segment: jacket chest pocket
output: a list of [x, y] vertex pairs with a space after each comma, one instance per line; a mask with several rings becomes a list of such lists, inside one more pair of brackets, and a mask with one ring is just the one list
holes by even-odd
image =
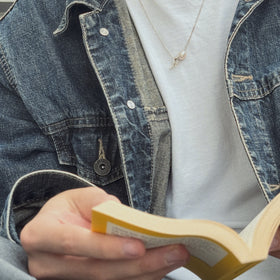
[[47, 133], [52, 138], [56, 151], [59, 163], [62, 165], [66, 165], [74, 167], [78, 175], [90, 181], [98, 186], [103, 187], [116, 181], [124, 177], [123, 176], [116, 132], [110, 118], [98, 117], [92, 117], [94, 118], [80, 119], [73, 119], [60, 122], [47, 127]]

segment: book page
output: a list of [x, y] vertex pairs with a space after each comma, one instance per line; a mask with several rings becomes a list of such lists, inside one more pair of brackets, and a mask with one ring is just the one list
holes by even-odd
[[229, 253], [217, 244], [207, 239], [196, 237], [167, 238], [159, 237], [145, 234], [128, 229], [112, 223], [108, 221], [107, 225], [107, 229], [106, 233], [119, 236], [136, 238], [142, 240], [144, 243], [146, 248], [151, 248], [160, 247], [166, 245], [177, 244], [181, 244], [185, 245], [190, 254], [195, 257], [203, 261], [207, 264], [212, 267], [216, 265], [219, 262]]
[[262, 210], [245, 228], [239, 233], [240, 237], [247, 243], [249, 247], [252, 245], [253, 237], [256, 227], [257, 226], [260, 219], [261, 218], [264, 211], [265, 210]]

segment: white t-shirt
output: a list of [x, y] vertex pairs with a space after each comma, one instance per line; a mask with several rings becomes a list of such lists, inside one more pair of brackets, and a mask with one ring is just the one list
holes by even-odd
[[[172, 131], [172, 175], [167, 200], [167, 214], [172, 217], [179, 218], [196, 218], [209, 219], [221, 222], [237, 230], [242, 229], [266, 204], [242, 144], [230, 107], [225, 83], [224, 70], [224, 60], [227, 44], [227, 39], [238, 0], [225, 1], [221, 0], [205, 0], [202, 10], [192, 34], [193, 27], [203, 0], [127, 0], [128, 6], [158, 86], [168, 109]], [[185, 59], [172, 69], [172, 56], [174, 57], [184, 49], [192, 32]], [[180, 270], [173, 273], [171, 279], [197, 279], [189, 277], [189, 273]], [[275, 279], [272, 274], [267, 278], [260, 274], [258, 278], [249, 279]]]

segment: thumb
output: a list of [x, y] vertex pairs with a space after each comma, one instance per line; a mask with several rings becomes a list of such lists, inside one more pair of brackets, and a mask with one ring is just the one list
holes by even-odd
[[280, 228], [277, 229], [279, 230], [277, 230], [273, 240], [270, 247], [269, 254], [275, 257], [280, 258]]
[[109, 194], [100, 188], [96, 187], [87, 187], [85, 188], [75, 189], [70, 193], [71, 199], [76, 208], [83, 217], [89, 220], [91, 220], [91, 211], [92, 207], [96, 206], [99, 204], [108, 200], [112, 200], [117, 202], [120, 203], [119, 199], [115, 196]]
[[40, 212], [58, 212], [71, 213], [80, 217], [87, 221], [91, 221], [91, 208], [99, 204], [108, 200], [112, 200], [120, 203], [117, 197], [110, 195], [98, 187], [90, 187], [80, 188], [68, 190], [61, 193], [57, 195], [48, 201], [44, 206]]

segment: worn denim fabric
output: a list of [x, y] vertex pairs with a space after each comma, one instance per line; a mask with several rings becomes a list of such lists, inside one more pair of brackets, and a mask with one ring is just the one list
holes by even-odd
[[26, 254], [21, 246], [5, 238], [0, 237], [0, 270], [1, 274], [0, 278], [4, 280], [34, 280], [36, 279], [28, 274], [27, 262], [27, 258]]
[[[65, 189], [94, 184], [121, 198], [123, 202], [142, 210], [164, 214], [164, 199], [170, 173], [170, 129], [166, 109], [160, 96], [129, 15], [124, 1], [96, 0], [39, 1], [21, 0], [16, 2], [0, 22], [0, 101], [2, 105], [0, 113], [0, 181], [1, 186], [0, 207], [3, 211], [1, 231], [3, 235], [18, 242], [17, 233], [48, 198]], [[245, 146], [265, 196], [269, 200], [278, 192], [279, 186], [278, 104], [279, 64], [279, 6], [277, 0], [252, 1], [242, 0], [239, 4], [230, 35], [225, 67], [229, 96]], [[109, 160], [111, 167], [109, 173], [100, 175], [93, 166], [99, 158]], [[72, 172], [80, 177], [71, 176]], [[59, 180], [59, 185], [53, 182]], [[39, 171], [48, 169], [52, 171]]]
[[[0, 199], [0, 208], [3, 212], [1, 226], [2, 235], [18, 242], [17, 234], [25, 223], [35, 215], [42, 204], [50, 197], [66, 189], [80, 186], [80, 179], [67, 173], [73, 173], [86, 180], [87, 184], [94, 184], [117, 196], [125, 203], [142, 210], [164, 215], [166, 189], [170, 172], [171, 134], [167, 112], [143, 53], [124, 1], [98, 1], [94, 0], [74, 1], [41, 1], [21, 0], [16, 2], [0, 22], [0, 104], [8, 104], [0, 109], [0, 160], [1, 164], [0, 177], [1, 192]], [[109, 172], [103, 174], [95, 170], [95, 162], [100, 159], [110, 162]], [[59, 177], [60, 184], [53, 183]], [[43, 172], [39, 170], [51, 170]]]
[[[117, 196], [125, 203], [142, 210], [164, 215], [164, 200], [170, 174], [171, 136], [167, 111], [160, 96], [126, 7], [125, 1], [101, 0], [43, 0], [39, 1], [18, 0], [0, 22], [0, 185], [1, 235], [19, 243], [18, 233], [27, 221], [33, 217], [47, 199], [63, 190], [91, 185], [96, 185]], [[279, 117], [280, 27], [279, 18], [280, 8], [277, 0], [240, 0], [230, 34], [225, 68], [229, 97], [245, 147], [263, 191], [268, 201], [279, 191], [279, 168], [280, 162], [279, 129], [280, 121]], [[110, 161], [111, 169], [105, 175], [95, 171], [94, 165], [99, 158]]]
[[230, 101], [247, 151], [264, 194], [268, 202], [279, 192], [280, 172], [280, 86], [280, 23], [279, 19], [280, 7], [278, 0], [263, 0], [261, 1], [241, 1], [238, 7], [236, 15], [233, 23], [229, 40], [228, 50], [225, 67]]

